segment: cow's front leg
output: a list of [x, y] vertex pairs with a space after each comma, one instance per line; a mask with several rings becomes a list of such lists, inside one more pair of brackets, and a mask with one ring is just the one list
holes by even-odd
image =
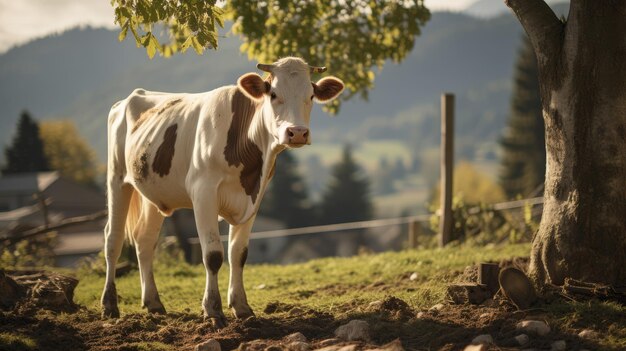
[[232, 309], [235, 316], [240, 319], [244, 319], [254, 315], [254, 314], [248, 303], [243, 283], [243, 268], [246, 262], [248, 253], [248, 245], [250, 232], [255, 216], [254, 216], [247, 222], [240, 225], [230, 226], [229, 241], [229, 254], [230, 274], [228, 300], [229, 307]]
[[226, 326], [227, 321], [222, 309], [222, 304], [218, 286], [218, 274], [223, 262], [223, 248], [220, 238], [218, 223], [218, 213], [215, 192], [209, 191], [196, 191], [197, 197], [193, 200], [194, 213], [200, 242], [202, 251], [203, 262], [206, 270], [206, 285], [202, 304], [205, 318], [209, 320], [215, 328], [221, 329]]

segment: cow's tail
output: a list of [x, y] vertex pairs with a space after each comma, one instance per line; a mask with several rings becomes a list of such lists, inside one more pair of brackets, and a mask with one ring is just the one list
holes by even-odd
[[136, 246], [136, 228], [140, 218], [142, 211], [142, 200], [141, 195], [136, 191], [138, 190], [133, 189], [130, 201], [125, 224], [125, 233], [126, 237], [132, 245]]

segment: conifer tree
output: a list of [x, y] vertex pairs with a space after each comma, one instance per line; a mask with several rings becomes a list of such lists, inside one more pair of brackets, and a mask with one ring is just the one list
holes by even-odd
[[47, 160], [44, 153], [43, 144], [42, 140], [40, 136], [38, 123], [34, 120], [27, 111], [23, 111], [18, 122], [16, 134], [11, 145], [5, 148], [5, 154], [6, 164], [2, 170], [2, 174], [7, 174], [25, 172], [38, 172], [50, 170]]
[[373, 210], [369, 192], [369, 181], [353, 158], [350, 146], [346, 145], [343, 151], [342, 160], [337, 164], [333, 168], [330, 182], [323, 196], [321, 206], [321, 221], [328, 224], [358, 221], [371, 219], [373, 214]]
[[500, 182], [508, 197], [514, 197], [518, 195], [527, 196], [535, 189], [544, 182], [546, 157], [544, 123], [543, 119], [539, 89], [537, 60], [529, 40], [524, 36], [522, 47], [517, 60], [511, 104], [511, 110], [507, 130], [501, 141], [503, 152], [501, 164]]
[[297, 161], [289, 151], [283, 151], [277, 158], [276, 162], [275, 173], [269, 187], [261, 206], [260, 213], [265, 216], [283, 221], [288, 228], [292, 228], [301, 227], [313, 224], [315, 220], [313, 210], [309, 200], [306, 185], [304, 181], [298, 172], [298, 165]]

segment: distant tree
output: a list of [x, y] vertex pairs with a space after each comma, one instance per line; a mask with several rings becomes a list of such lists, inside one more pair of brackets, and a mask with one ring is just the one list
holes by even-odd
[[377, 169], [373, 174], [373, 192], [377, 195], [384, 195], [389, 194], [394, 192], [393, 182], [394, 180], [390, 167], [388, 159], [383, 155], [379, 160]]
[[88, 143], [80, 136], [73, 122], [66, 120], [52, 121], [42, 122], [40, 132], [44, 147], [44, 152], [51, 169], [58, 170], [61, 175], [80, 183], [94, 185], [97, 173], [97, 163], [95, 153]]
[[405, 178], [407, 171], [402, 158], [397, 156], [394, 166], [392, 170], [392, 177], [397, 180], [399, 180]]
[[324, 223], [337, 223], [367, 220], [371, 219], [373, 214], [373, 209], [369, 192], [369, 181], [353, 158], [350, 146], [346, 145], [343, 151], [342, 160], [333, 167], [330, 182], [323, 195], [321, 206], [321, 221]]
[[[491, 204], [505, 200], [505, 195], [499, 184], [488, 176], [480, 172], [470, 162], [461, 161], [454, 167], [453, 192], [454, 196], [463, 199], [466, 204], [476, 204], [480, 203]], [[433, 207], [438, 208], [440, 199], [440, 185], [437, 185], [431, 195], [430, 202]]]
[[5, 147], [5, 152], [6, 164], [2, 170], [2, 174], [7, 174], [25, 172], [34, 172], [49, 171], [50, 169], [46, 158], [44, 152], [38, 124], [30, 115], [28, 111], [23, 111], [20, 116], [17, 126], [17, 130], [11, 146]]
[[531, 44], [527, 36], [524, 36], [522, 47], [519, 52], [516, 67], [511, 105], [511, 110], [507, 130], [500, 142], [503, 150], [501, 164], [500, 183], [509, 198], [518, 195], [527, 196], [540, 185], [544, 183], [546, 158], [544, 125], [539, 88], [537, 60]]
[[260, 214], [283, 221], [288, 228], [300, 227], [310, 225], [315, 222], [315, 214], [308, 196], [306, 185], [298, 171], [298, 163], [290, 151], [284, 151], [278, 155], [276, 162], [275, 173], [261, 206], [260, 210]]
[[[123, 40], [130, 29], [137, 44], [144, 47], [151, 58], [158, 52], [165, 56], [184, 51], [191, 47], [200, 54], [207, 48], [218, 48], [218, 27], [223, 27], [225, 18], [233, 21], [232, 32], [242, 35], [243, 43], [241, 48], [251, 59], [271, 63], [283, 56], [298, 55], [314, 65], [329, 66], [333, 74], [343, 79], [348, 89], [343, 95], [344, 100], [358, 93], [366, 99], [373, 85], [375, 74], [374, 66], [380, 68], [390, 60], [400, 63], [413, 48], [415, 37], [420, 34], [420, 29], [431, 16], [421, 0], [400, 1], [396, 0], [356, 1], [294, 1], [271, 0], [261, 2], [244, 0], [228, 0], [223, 9], [215, 5], [217, 0], [197, 1], [161, 0], [155, 1], [111, 0], [115, 15], [115, 22], [122, 28], [118, 40]], [[329, 108], [334, 111], [339, 107], [338, 99], [333, 101]], [[166, 30], [164, 36], [153, 33], [164, 26]]]

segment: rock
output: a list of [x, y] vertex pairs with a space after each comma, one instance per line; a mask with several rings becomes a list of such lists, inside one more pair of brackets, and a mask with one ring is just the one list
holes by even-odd
[[409, 279], [410, 281], [414, 281], [418, 279], [419, 276], [417, 272], [414, 272], [410, 275]]
[[109, 323], [103, 323], [103, 325], [102, 325], [104, 328], [108, 328], [113, 327], [113, 324]]
[[357, 345], [355, 344], [351, 344], [339, 348], [337, 351], [356, 351], [357, 349]]
[[469, 345], [464, 348], [464, 351], [487, 351], [488, 349], [486, 345], [484, 344], [481, 344], [477, 345]]
[[435, 305], [430, 308], [429, 311], [438, 311], [442, 310], [445, 306], [443, 303], [439, 303]]
[[515, 341], [521, 346], [528, 344], [529, 340], [530, 340], [527, 334], [521, 334], [514, 337]]
[[374, 310], [378, 309], [382, 306], [383, 302], [379, 300], [375, 300], [377, 301], [373, 301], [368, 304], [368, 309], [372, 309]]
[[261, 284], [255, 287], [254, 288], [254, 289], [261, 290], [266, 288], [266, 284]]
[[586, 339], [594, 339], [598, 337], [599, 335], [597, 332], [591, 329], [586, 329], [584, 330], [583, 330], [577, 335], [581, 338]]
[[366, 321], [360, 320], [353, 320], [348, 323], [341, 326], [335, 330], [335, 335], [339, 338], [348, 341], [360, 340], [365, 341], [370, 341], [369, 330], [369, 326]]
[[425, 317], [425, 312], [421, 311], [417, 313], [416, 316], [417, 319], [421, 319]]
[[472, 341], [472, 344], [493, 344], [494, 341], [492, 336], [488, 334], [477, 335]]
[[551, 344], [551, 351], [562, 351], [566, 350], [566, 342], [563, 340], [559, 340], [554, 342]]
[[509, 267], [501, 271], [498, 278], [501, 290], [504, 294], [518, 309], [523, 310], [528, 309], [537, 299], [537, 295], [533, 286], [526, 274], [517, 268]]
[[206, 341], [197, 345], [196, 346], [194, 350], [197, 351], [221, 351], [221, 347], [219, 343], [219, 342], [214, 339], [210, 339]]
[[404, 347], [403, 347], [401, 342], [400, 339], [395, 339], [395, 340], [378, 348], [366, 350], [369, 351], [405, 351]]
[[326, 339], [319, 342], [319, 346], [324, 347], [336, 344], [342, 341], [336, 338], [329, 338], [331, 339]]
[[520, 322], [516, 325], [516, 329], [518, 330], [536, 334], [542, 336], [547, 335], [550, 331], [550, 327], [546, 323], [542, 321], [530, 320], [525, 320]]
[[[287, 344], [287, 346], [288, 350], [293, 351], [308, 351], [312, 349], [311, 345], [306, 342], [300, 341], [294, 341]], [[295, 334], [299, 334], [301, 333], [297, 333]]]
[[301, 333], [300, 332], [296, 332], [288, 335], [283, 338], [287, 343], [296, 342], [307, 342], [307, 338]]

